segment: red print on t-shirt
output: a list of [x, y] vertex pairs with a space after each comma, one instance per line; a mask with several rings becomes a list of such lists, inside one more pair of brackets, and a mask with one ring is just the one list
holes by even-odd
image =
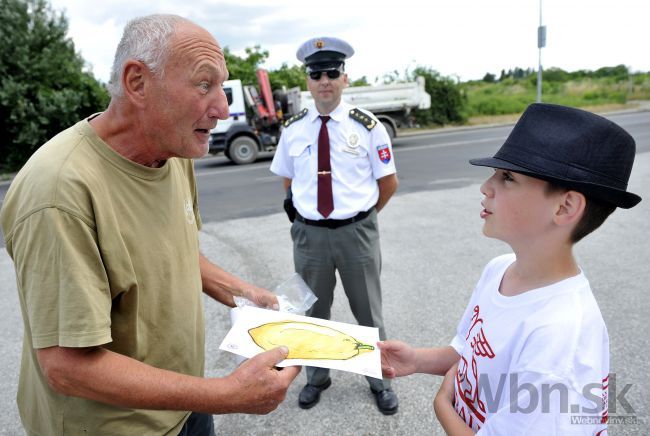
[[479, 399], [479, 391], [479, 358], [484, 358], [491, 359], [496, 356], [490, 345], [483, 328], [483, 319], [479, 317], [480, 308], [477, 304], [473, 310], [474, 313], [465, 339], [467, 344], [469, 338], [469, 344], [472, 350], [471, 365], [471, 371], [468, 371], [469, 367], [467, 360], [462, 355], [460, 360], [456, 377], [455, 402], [455, 407], [457, 412], [465, 421], [470, 427], [478, 429], [485, 422], [486, 416], [486, 408], [484, 402]]

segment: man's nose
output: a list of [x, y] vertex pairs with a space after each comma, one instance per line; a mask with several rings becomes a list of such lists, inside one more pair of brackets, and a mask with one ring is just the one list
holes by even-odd
[[227, 99], [223, 90], [219, 90], [219, 91], [214, 100], [210, 106], [208, 112], [208, 116], [211, 118], [216, 118], [222, 120], [228, 119], [229, 115], [229, 108]]

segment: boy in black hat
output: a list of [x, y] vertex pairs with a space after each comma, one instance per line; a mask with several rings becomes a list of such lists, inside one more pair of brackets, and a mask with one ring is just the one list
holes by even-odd
[[405, 376], [416, 372], [446, 375], [434, 402], [435, 413], [448, 434], [472, 434], [480, 430], [481, 434], [602, 434], [606, 432], [609, 364], [609, 342], [606, 327], [587, 280], [575, 260], [572, 250], [574, 244], [601, 225], [616, 207], [631, 208], [642, 199], [626, 190], [635, 154], [634, 140], [626, 131], [604, 118], [578, 109], [548, 104], [534, 104], [528, 107], [495, 157], [469, 161], [474, 165], [493, 167], [496, 172], [480, 188], [484, 196], [481, 214], [484, 235], [507, 242], [515, 253], [494, 258], [484, 269], [450, 346], [430, 349], [415, 349], [399, 341], [380, 342], [384, 375], [388, 377]]

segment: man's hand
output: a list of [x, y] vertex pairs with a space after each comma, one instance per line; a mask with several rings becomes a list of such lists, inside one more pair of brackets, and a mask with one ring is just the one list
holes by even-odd
[[200, 254], [199, 259], [202, 283], [204, 292], [213, 298], [230, 307], [235, 307], [234, 296], [240, 296], [249, 300], [258, 306], [278, 310], [278, 304], [277, 297], [269, 291], [251, 284], [231, 274], [209, 261], [204, 255]]
[[416, 351], [407, 344], [400, 341], [391, 340], [377, 343], [381, 353], [382, 372], [385, 377], [392, 378], [406, 376], [417, 372], [417, 361]]
[[253, 303], [257, 306], [270, 309], [277, 310], [280, 308], [278, 303], [277, 296], [271, 292], [265, 289], [253, 285], [249, 285], [244, 287], [242, 291], [243, 297], [247, 299]]
[[262, 353], [246, 361], [226, 379], [232, 382], [235, 389], [232, 399], [233, 412], [255, 414], [266, 414], [276, 409], [284, 399], [289, 386], [299, 373], [301, 367], [288, 367], [279, 369], [274, 366], [288, 356], [288, 349], [283, 346]]

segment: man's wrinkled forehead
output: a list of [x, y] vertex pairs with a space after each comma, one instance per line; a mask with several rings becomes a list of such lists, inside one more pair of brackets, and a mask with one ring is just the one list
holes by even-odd
[[213, 61], [219, 65], [226, 72], [224, 53], [219, 44], [213, 36], [203, 28], [196, 26], [184, 25], [179, 28], [176, 34], [170, 42], [170, 50], [177, 58], [179, 62], [193, 62], [205, 60]]

